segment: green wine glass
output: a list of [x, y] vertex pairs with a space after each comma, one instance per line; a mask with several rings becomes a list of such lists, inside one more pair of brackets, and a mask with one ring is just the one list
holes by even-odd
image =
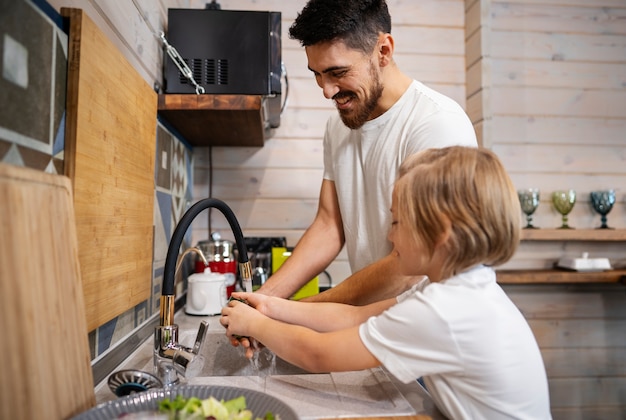
[[527, 188], [529, 189], [518, 190], [518, 196], [520, 201], [520, 205], [523, 212], [526, 216], [527, 225], [523, 229], [537, 229], [532, 223], [532, 216], [539, 204], [540, 198], [540, 191], [535, 188]]
[[576, 195], [575, 191], [570, 189], [571, 190], [561, 190], [553, 192], [552, 197], [552, 202], [555, 208], [562, 216], [562, 224], [560, 229], [569, 229], [573, 228], [568, 225], [568, 215], [572, 210], [576, 201]]

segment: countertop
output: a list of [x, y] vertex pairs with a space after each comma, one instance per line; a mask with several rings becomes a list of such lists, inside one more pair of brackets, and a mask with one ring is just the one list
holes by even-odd
[[[435, 407], [428, 393], [417, 381], [410, 384], [404, 384], [398, 381], [382, 367], [360, 371], [320, 374], [273, 375], [265, 376], [206, 376], [187, 379], [185, 383], [196, 385], [209, 385], [232, 386], [259, 390], [278, 398], [292, 407], [301, 419], [364, 418], [377, 418], [410, 420], [445, 419]], [[219, 321], [219, 316], [189, 316], [181, 310], [176, 313], [175, 322], [179, 327], [179, 339], [182, 345], [191, 347], [201, 321], [207, 321], [209, 325], [207, 334], [223, 334], [224, 330]], [[153, 340], [150, 336], [141, 346], [127, 357], [113, 372], [124, 369], [137, 369], [152, 373]], [[113, 400], [117, 397], [109, 390], [106, 378], [95, 386], [96, 400], [98, 404]]]

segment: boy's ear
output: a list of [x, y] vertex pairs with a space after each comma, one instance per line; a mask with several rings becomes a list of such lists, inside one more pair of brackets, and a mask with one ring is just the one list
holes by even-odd
[[445, 215], [441, 215], [441, 221], [444, 227], [444, 229], [438, 240], [436, 244], [436, 246], [442, 246], [446, 244], [452, 234], [452, 225], [450, 219]]

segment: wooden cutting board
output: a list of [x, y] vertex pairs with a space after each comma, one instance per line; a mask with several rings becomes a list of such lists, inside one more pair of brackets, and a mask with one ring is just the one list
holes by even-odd
[[120, 52], [81, 9], [61, 8], [61, 14], [70, 19], [65, 158], [65, 173], [72, 179], [81, 271], [85, 296], [87, 323], [90, 331], [149, 298], [151, 294], [153, 248], [154, 181], [157, 114], [157, 94], [135, 70]]
[[0, 286], [0, 329], [2, 336], [2, 374], [0, 378], [0, 419], [64, 419], [93, 407], [95, 403], [83, 294], [81, 285], [73, 205], [70, 180], [64, 176], [47, 174], [32, 169], [0, 164]]

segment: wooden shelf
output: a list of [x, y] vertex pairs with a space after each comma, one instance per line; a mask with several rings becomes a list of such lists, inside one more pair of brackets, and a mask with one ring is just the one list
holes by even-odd
[[265, 98], [259, 95], [161, 94], [158, 98], [158, 113], [193, 146], [233, 146], [262, 147], [269, 134], [270, 129], [265, 120], [266, 107]]
[[580, 272], [565, 270], [556, 269], [552, 270], [500, 270], [496, 271], [498, 284], [516, 284], [565, 283], [616, 283], [621, 282], [626, 284], [626, 270], [613, 270], [597, 272]]
[[626, 229], [540, 229], [522, 229], [521, 239], [524, 241], [617, 241], [626, 241]]
[[[621, 269], [596, 272], [579, 272], [565, 269], [555, 268], [556, 269], [533, 270], [497, 270], [497, 281], [502, 284], [527, 284], [556, 283], [616, 283], [621, 282], [626, 284], [626, 270]], [[521, 241], [574, 241], [605, 242], [626, 242], [626, 229], [523, 229], [521, 235]]]

